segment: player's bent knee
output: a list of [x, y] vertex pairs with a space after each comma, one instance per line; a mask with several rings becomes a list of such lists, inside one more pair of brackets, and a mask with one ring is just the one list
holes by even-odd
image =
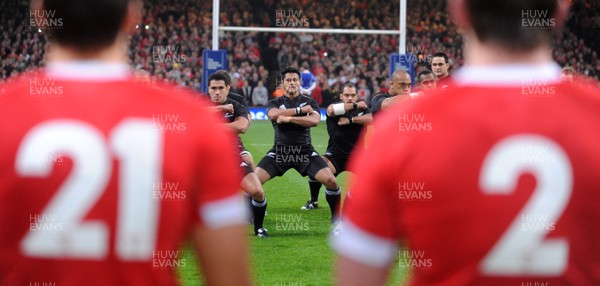
[[329, 176], [328, 175], [323, 183], [326, 187], [326, 188], [331, 189], [337, 189], [339, 186], [335, 177], [336, 176], [330, 175]]

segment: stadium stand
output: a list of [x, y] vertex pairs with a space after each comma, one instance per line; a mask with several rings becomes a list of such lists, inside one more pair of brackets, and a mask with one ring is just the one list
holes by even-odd
[[[220, 48], [227, 50], [233, 90], [241, 94], [245, 81], [250, 88], [256, 87], [259, 81], [263, 81], [272, 97], [278, 82], [276, 76], [278, 71], [290, 65], [299, 67], [305, 60], [318, 80], [317, 92], [321, 97], [323, 106], [329, 105], [345, 82], [364, 83], [369, 94], [386, 92], [389, 54], [398, 51], [398, 36], [381, 35], [311, 34], [240, 32], [221, 31]], [[203, 49], [211, 49], [212, 4], [205, 1], [146, 0], [144, 21], [131, 40], [130, 56], [133, 69], [147, 71], [156, 80], [166, 81], [184, 87], [200, 90]], [[266, 0], [243, 0], [239, 1], [222, 1], [220, 19], [222, 26], [281, 26], [284, 18], [295, 18], [296, 22], [312, 28], [393, 29], [398, 27], [398, 2], [388, 0], [373, 2], [364, 0], [350, 1], [335, 0], [331, 2], [305, 1], [294, 2]], [[446, 1], [425, 0], [421, 1], [408, 1], [407, 24], [407, 52], [415, 54], [420, 59], [415, 62], [417, 73], [428, 65], [428, 61], [435, 52], [442, 51], [449, 55], [452, 71], [462, 65], [462, 40], [446, 14]], [[1, 1], [0, 6], [0, 53], [1, 57], [0, 82], [32, 68], [44, 65], [44, 51], [48, 43], [43, 33], [30, 25], [26, 1]], [[562, 66], [571, 66], [580, 74], [594, 78], [600, 76], [600, 64], [597, 53], [600, 47], [600, 16], [594, 12], [600, 8], [597, 1], [575, 0], [568, 24], [555, 39], [554, 58]], [[571, 17], [577, 12], [581, 17]]]

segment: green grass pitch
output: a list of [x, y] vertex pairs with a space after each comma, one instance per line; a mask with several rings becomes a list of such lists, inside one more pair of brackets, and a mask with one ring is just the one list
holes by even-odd
[[[248, 225], [248, 237], [251, 248], [251, 270], [256, 285], [332, 285], [333, 253], [329, 245], [328, 236], [330, 229], [330, 211], [324, 196], [324, 188], [321, 189], [318, 210], [304, 211], [299, 208], [310, 198], [307, 179], [301, 176], [294, 170], [290, 170], [283, 176], [271, 180], [264, 185], [268, 204], [267, 214], [264, 224], [271, 237], [267, 239], [260, 239], [252, 236], [252, 227]], [[248, 131], [242, 138], [246, 148], [253, 154], [256, 165], [271, 147], [273, 143], [273, 129], [269, 121], [253, 121]], [[185, 259], [185, 266], [178, 269], [181, 285], [203, 285], [196, 260], [192, 252], [185, 248], [181, 259]], [[320, 154], [324, 153], [328, 138], [325, 122], [321, 122], [317, 127], [311, 129], [313, 145]], [[402, 285], [409, 270], [396, 265], [392, 268], [389, 285]], [[345, 194], [346, 190], [346, 181], [349, 173], [345, 172], [337, 177]]]

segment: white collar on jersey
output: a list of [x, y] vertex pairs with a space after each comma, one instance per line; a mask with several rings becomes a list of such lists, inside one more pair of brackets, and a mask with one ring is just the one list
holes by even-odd
[[49, 76], [59, 79], [72, 80], [97, 81], [120, 81], [130, 79], [132, 72], [128, 65], [124, 63], [111, 63], [96, 61], [77, 61], [73, 62], [56, 62], [48, 63], [45, 69], [45, 73]]
[[485, 85], [521, 85], [527, 81], [534, 80], [547, 83], [558, 83], [560, 80], [560, 66], [553, 62], [549, 62], [542, 64], [535, 65], [525, 64], [514, 64], [487, 66], [464, 66], [455, 72], [452, 76], [454, 82], [458, 85], [474, 85], [478, 86]]

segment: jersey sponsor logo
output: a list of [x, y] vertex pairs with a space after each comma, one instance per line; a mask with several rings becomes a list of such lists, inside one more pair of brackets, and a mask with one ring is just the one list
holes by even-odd
[[287, 109], [284, 104], [283, 104], [279, 106], [279, 109]]
[[300, 103], [299, 107], [302, 107], [308, 104], [305, 102], [304, 103]]

